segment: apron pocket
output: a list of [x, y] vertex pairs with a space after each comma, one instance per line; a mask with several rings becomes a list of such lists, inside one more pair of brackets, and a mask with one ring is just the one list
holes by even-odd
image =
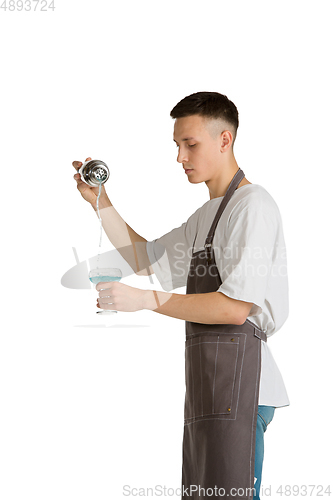
[[185, 381], [186, 385], [185, 402], [185, 421], [189, 423], [195, 420], [211, 418], [234, 418], [237, 407], [241, 366], [240, 362], [242, 355], [244, 339], [242, 334], [217, 334], [213, 335], [205, 334], [187, 339], [185, 345]]

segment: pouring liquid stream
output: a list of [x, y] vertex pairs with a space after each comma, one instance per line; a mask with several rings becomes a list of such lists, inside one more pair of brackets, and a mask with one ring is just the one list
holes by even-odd
[[96, 267], [98, 268], [98, 264], [101, 250], [102, 234], [102, 220], [100, 216], [99, 205], [99, 201], [101, 193], [102, 183], [100, 180], [99, 187], [99, 192], [97, 198], [97, 209], [98, 215], [100, 222], [100, 235], [99, 248]]

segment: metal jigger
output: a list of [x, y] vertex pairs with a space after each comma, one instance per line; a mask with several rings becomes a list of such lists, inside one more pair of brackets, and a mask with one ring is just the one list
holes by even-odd
[[84, 163], [81, 167], [78, 172], [81, 176], [82, 180], [87, 184], [94, 187], [98, 186], [105, 183], [108, 179], [110, 174], [109, 170], [107, 166], [103, 161], [95, 160], [91, 160]]

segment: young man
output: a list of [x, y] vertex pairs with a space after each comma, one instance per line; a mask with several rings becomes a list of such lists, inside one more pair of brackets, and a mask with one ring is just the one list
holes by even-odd
[[[190, 183], [206, 182], [210, 199], [179, 227], [153, 241], [148, 242], [127, 225], [113, 207], [103, 187], [99, 206], [104, 229], [110, 240], [138, 275], [155, 273], [165, 292], [137, 289], [117, 282], [95, 286], [99, 292], [98, 307], [128, 311], [146, 309], [184, 320], [186, 325], [185, 363], [186, 379], [185, 412], [183, 444], [182, 498], [218, 498], [229, 495], [237, 499], [259, 498], [263, 457], [263, 436], [276, 408], [290, 405], [282, 378], [267, 345], [267, 338], [280, 329], [288, 315], [288, 288], [285, 247], [280, 214], [276, 203], [263, 187], [249, 182], [235, 160], [233, 149], [238, 127], [238, 110], [226, 96], [213, 92], [200, 92], [186, 97], [170, 111], [174, 122], [174, 140], [178, 149], [177, 161], [181, 163]], [[98, 188], [87, 187], [76, 173], [77, 188], [95, 210]], [[186, 285], [186, 296], [167, 292]], [[73, 161], [73, 165], [77, 170], [82, 163]]]

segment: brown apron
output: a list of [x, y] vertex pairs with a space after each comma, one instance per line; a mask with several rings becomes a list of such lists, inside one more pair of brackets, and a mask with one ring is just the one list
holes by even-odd
[[[266, 334], [247, 319], [243, 325], [223, 324], [205, 324], [186, 321], [185, 362], [185, 377], [186, 387], [184, 411], [183, 455], [182, 478], [182, 499], [190, 498], [196, 500], [229, 497], [236, 499], [249, 500], [253, 498], [256, 427], [261, 364], [261, 340], [267, 341]], [[217, 291], [222, 282], [216, 264], [212, 244], [215, 230], [222, 213], [234, 192], [244, 176], [243, 170], [239, 169], [232, 180], [215, 216], [205, 243], [205, 250], [193, 252], [188, 276], [186, 293], [192, 294], [213, 292]]]

